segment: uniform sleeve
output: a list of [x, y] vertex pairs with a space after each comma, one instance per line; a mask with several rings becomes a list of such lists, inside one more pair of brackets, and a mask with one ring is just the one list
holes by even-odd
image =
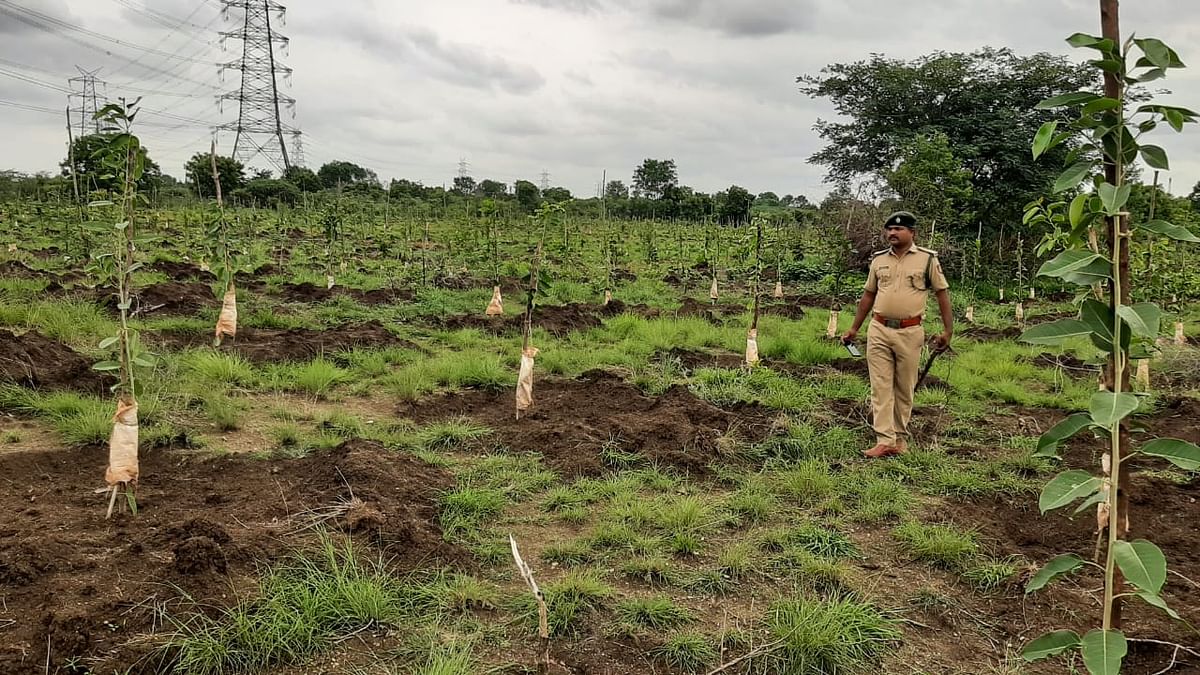
[[874, 293], [878, 290], [876, 273], [874, 260], [872, 260], [869, 267], [868, 276], [864, 288], [865, 291]]
[[939, 259], [935, 257], [932, 263], [930, 271], [930, 276], [931, 288], [935, 291], [945, 290], [949, 288], [949, 283], [945, 276]]

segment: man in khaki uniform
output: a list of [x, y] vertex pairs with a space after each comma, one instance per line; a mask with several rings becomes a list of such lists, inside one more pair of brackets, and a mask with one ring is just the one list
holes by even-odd
[[873, 424], [878, 444], [863, 453], [868, 457], [879, 458], [906, 452], [909, 423], [925, 332], [922, 324], [929, 290], [935, 291], [944, 332], [936, 337], [934, 348], [942, 351], [949, 345], [953, 330], [953, 319], [947, 282], [935, 251], [913, 245], [917, 218], [910, 213], [902, 211], [891, 215], [885, 223], [885, 233], [891, 248], [874, 253], [868, 276], [852, 327], [843, 337], [843, 342], [852, 343], [868, 314], [872, 314], [866, 350], [872, 393]]

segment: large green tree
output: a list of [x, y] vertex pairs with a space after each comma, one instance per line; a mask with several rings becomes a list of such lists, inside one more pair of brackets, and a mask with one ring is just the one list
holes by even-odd
[[283, 173], [283, 179], [289, 182], [303, 192], [318, 192], [324, 187], [315, 173], [309, 168], [297, 166], [292, 166]]
[[527, 180], [517, 180], [514, 185], [514, 191], [516, 199], [521, 209], [527, 213], [533, 213], [540, 203], [541, 199], [540, 191], [537, 185]]
[[748, 221], [755, 197], [746, 189], [736, 185], [732, 186], [716, 195], [717, 209], [717, 215], [720, 221], [732, 224], [740, 224]]
[[[199, 152], [192, 156], [184, 166], [186, 182], [195, 190], [198, 196], [215, 196], [215, 187], [213, 177], [211, 153]], [[230, 157], [216, 156], [217, 173], [219, 177], [223, 194], [227, 195], [244, 186], [246, 181], [244, 164]]]
[[901, 207], [916, 213], [924, 223], [936, 223], [942, 227], [964, 226], [974, 222], [973, 212], [974, 196], [971, 173], [953, 153], [946, 135], [939, 131], [928, 135], [917, 136], [901, 150], [901, 161], [895, 169], [886, 172], [887, 183], [899, 198]]
[[643, 197], [651, 199], [661, 199], [669, 194], [672, 188], [676, 187], [678, 180], [676, 167], [674, 159], [659, 160], [647, 158], [635, 170], [633, 176], [633, 196], [638, 197]]
[[828, 168], [827, 180], [843, 186], [862, 176], [884, 179], [915, 139], [944, 134], [951, 152], [971, 174], [973, 210], [986, 226], [1019, 220], [1024, 204], [1046, 192], [1058, 175], [1057, 168], [1071, 149], [1066, 143], [1053, 149], [1047, 161], [1032, 163], [1027, 141], [1045, 121], [1064, 118], [1061, 111], [1034, 109], [1037, 103], [1056, 94], [1099, 87], [1095, 74], [1063, 57], [1042, 53], [1021, 57], [1006, 49], [984, 48], [971, 53], [936, 52], [908, 62], [877, 55], [862, 61], [829, 65], [818, 74], [797, 77], [802, 93], [830, 100], [843, 121], [819, 120], [815, 129], [828, 144], [809, 159]]
[[[74, 169], [82, 192], [94, 190], [115, 191], [121, 189], [119, 179], [101, 167], [100, 156], [108, 144], [109, 134], [90, 134], [75, 138], [70, 153], [60, 164], [63, 176], [71, 176], [71, 159], [74, 158]], [[160, 167], [147, 157], [145, 168], [137, 183], [138, 191], [148, 191], [160, 184], [162, 176]]]
[[335, 160], [326, 163], [319, 168], [317, 175], [325, 187], [334, 188], [350, 186], [358, 183], [379, 184], [378, 178], [374, 171], [348, 161]]

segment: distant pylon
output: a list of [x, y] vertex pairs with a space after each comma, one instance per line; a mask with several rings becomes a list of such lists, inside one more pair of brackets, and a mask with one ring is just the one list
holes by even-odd
[[221, 65], [222, 72], [227, 69], [239, 70], [241, 74], [240, 89], [221, 94], [219, 101], [233, 100], [239, 103], [238, 121], [224, 124], [220, 128], [236, 132], [232, 156], [248, 165], [260, 155], [281, 173], [292, 165], [284, 139], [285, 128], [280, 117], [281, 104], [294, 110], [295, 99], [280, 94], [278, 87], [278, 75], [290, 76], [292, 70], [275, 59], [275, 44], [288, 45], [288, 38], [272, 29], [271, 14], [282, 21], [286, 7], [271, 0], [221, 0], [226, 12], [231, 8], [243, 11], [243, 25], [240, 29], [220, 33], [223, 39], [234, 38], [242, 41], [242, 58]]
[[106, 94], [106, 83], [95, 76], [100, 70], [87, 71], [77, 65], [80, 76], [67, 79], [72, 92], [68, 95], [68, 106], [76, 121], [79, 136], [101, 133], [101, 122], [95, 118], [96, 113], [107, 103]]
[[550, 186], [549, 178], [549, 174], [544, 168], [540, 175], [540, 181], [539, 186], [541, 191], [546, 191]]
[[460, 157], [458, 164], [458, 177], [465, 178], [470, 176], [469, 168], [469, 164], [465, 157]]
[[292, 134], [293, 146], [291, 158], [291, 162], [292, 166], [305, 167], [305, 163], [301, 131], [297, 129], [293, 129], [289, 132]]

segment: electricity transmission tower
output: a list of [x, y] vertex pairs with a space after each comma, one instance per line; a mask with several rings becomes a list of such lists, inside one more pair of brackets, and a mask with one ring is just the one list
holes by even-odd
[[80, 76], [67, 79], [72, 93], [68, 94], [68, 107], [71, 113], [75, 115], [78, 122], [78, 136], [100, 133], [101, 129], [100, 121], [95, 119], [95, 115], [107, 101], [105, 93], [98, 93], [98, 89], [106, 90], [106, 83], [95, 76], [100, 70], [87, 71], [77, 65]]
[[465, 178], [470, 177], [469, 164], [465, 157], [460, 157], [458, 164], [458, 174], [457, 174], [459, 178]]
[[275, 56], [275, 45], [286, 46], [289, 39], [272, 28], [272, 14], [281, 22], [285, 12], [285, 6], [271, 0], [221, 0], [227, 13], [230, 8], [242, 11], [244, 20], [241, 29], [221, 32], [222, 39], [234, 38], [242, 41], [242, 58], [221, 64], [221, 72], [230, 69], [241, 71], [240, 88], [221, 95], [219, 101], [231, 100], [239, 103], [238, 121], [220, 125], [219, 129], [236, 131], [232, 157], [249, 165], [251, 161], [260, 156], [282, 173], [293, 165], [284, 140], [284, 133], [294, 134], [295, 143], [299, 144], [299, 131], [283, 125], [280, 114], [281, 104], [294, 110], [295, 99], [281, 94], [278, 88], [278, 75], [290, 76], [292, 69], [279, 62]]
[[540, 180], [539, 187], [542, 192], [546, 191], [550, 187], [549, 174], [544, 168], [540, 175]]

